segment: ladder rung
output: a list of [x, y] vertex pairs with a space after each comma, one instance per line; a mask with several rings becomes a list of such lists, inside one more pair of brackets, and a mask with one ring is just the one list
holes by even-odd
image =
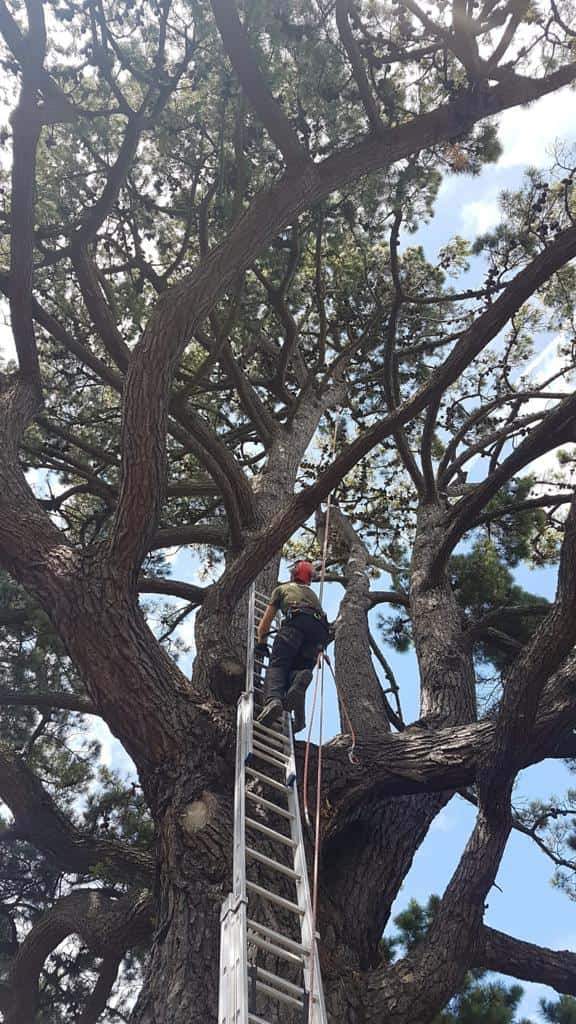
[[279, 1001], [302, 1010], [304, 1005], [302, 1000], [295, 999], [294, 997], [260, 981], [256, 979], [256, 984], [255, 986], [257, 990], [278, 1000]]
[[286, 866], [263, 854], [258, 851], [246, 846], [246, 855], [259, 862], [295, 880], [299, 880], [301, 876], [298, 872], [291, 868]]
[[[270, 730], [260, 724], [259, 720], [255, 720], [253, 724], [254, 730], [258, 735], [259, 742], [276, 745], [281, 748], [284, 748], [288, 745], [287, 739], [283, 733]], [[282, 749], [277, 752], [282, 753]]]
[[283, 944], [287, 949], [304, 957], [308, 957], [310, 953], [309, 949], [269, 927], [259, 922], [252, 919], [247, 919], [247, 927], [253, 931], [262, 935], [279, 944]]
[[293, 848], [297, 847], [297, 842], [290, 837], [286, 836], [267, 826], [257, 821], [246, 816], [245, 821], [245, 825], [252, 827], [273, 839]]
[[285, 784], [279, 782], [247, 765], [246, 769], [246, 773], [263, 783], [282, 792], [290, 792], [291, 788]]
[[248, 932], [248, 942], [252, 943], [259, 948], [285, 960], [295, 965], [302, 966], [305, 958], [305, 954], [296, 954], [281, 947], [254, 932]]
[[297, 904], [278, 895], [254, 882], [248, 881], [246, 883], [247, 889], [267, 900], [274, 903], [291, 912], [298, 915], [304, 916], [305, 911]]
[[261, 752], [269, 757], [274, 757], [278, 766], [283, 766], [287, 764], [289, 760], [288, 756], [281, 753], [274, 748], [268, 746], [254, 738], [253, 749]]
[[286, 989], [287, 992], [292, 994], [297, 997], [300, 997], [304, 995], [304, 991], [303, 987], [292, 983], [284, 979], [280, 976], [259, 966], [256, 966], [256, 974], [264, 980], [269, 982], [277, 987]]
[[253, 756], [277, 768], [285, 769], [286, 765], [286, 762], [278, 760], [263, 753], [261, 753], [259, 749], [257, 750], [253, 748], [252, 752]]
[[246, 798], [275, 813], [284, 818], [289, 820], [293, 818], [293, 813], [279, 806], [273, 802], [268, 800], [256, 793], [250, 790], [246, 790]]
[[253, 734], [256, 741], [262, 746], [270, 746], [276, 755], [283, 756], [289, 756], [289, 752], [286, 748], [286, 745], [282, 744], [280, 737], [271, 737], [267, 735], [262, 735], [260, 731], [260, 727], [254, 722], [254, 730]]
[[274, 738], [276, 742], [281, 742], [285, 745], [289, 746], [290, 742], [287, 736], [283, 732], [267, 727], [256, 721], [254, 723], [254, 727], [266, 734], [266, 735]]
[[248, 1013], [248, 1024], [269, 1024], [269, 1022], [264, 1020], [265, 1019], [252, 1013]]

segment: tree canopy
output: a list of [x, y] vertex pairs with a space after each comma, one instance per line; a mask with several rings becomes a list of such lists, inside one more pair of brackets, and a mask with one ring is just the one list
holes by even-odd
[[[499, 157], [498, 114], [575, 84], [574, 2], [523, 0], [334, 0], [209, 0], [0, 0], [4, 102], [12, 111], [1, 142], [0, 289], [9, 308], [16, 360], [3, 365], [0, 380], [0, 789], [4, 864], [0, 895], [11, 957], [0, 991], [4, 1022], [130, 1020], [136, 1024], [216, 1020], [219, 908], [230, 887], [236, 701], [243, 684], [247, 588], [272, 589], [283, 551], [320, 557], [329, 495], [328, 576], [339, 592], [334, 661], [338, 693], [350, 719], [325, 750], [322, 807], [320, 927], [322, 970], [331, 1022], [512, 1021], [520, 990], [475, 984], [485, 970], [550, 984], [566, 997], [543, 1008], [551, 1021], [572, 1019], [576, 954], [538, 947], [484, 925], [484, 904], [513, 827], [541, 846], [568, 895], [574, 893], [574, 797], [514, 809], [511, 790], [523, 766], [575, 754], [576, 534], [573, 490], [576, 164], [568, 147], [559, 144], [549, 171], [530, 169], [520, 189], [502, 195], [500, 225], [477, 239], [446, 237], [435, 255], [417, 234], [433, 217], [439, 189], [446, 175], [475, 175]], [[386, 958], [380, 944], [391, 906], [435, 817], [457, 791], [477, 806], [476, 823], [454, 874], [420, 937]], [[407, 722], [386, 650], [414, 648], [419, 670], [420, 718]], [[93, 727], [100, 717], [136, 765], [133, 786], [100, 765]], [[518, 584], [519, 565], [556, 567], [556, 595], [547, 600]], [[195, 613], [192, 675], [183, 669], [178, 625]], [[548, 378], [532, 369], [534, 357], [555, 337], [559, 351]], [[167, 553], [176, 547], [188, 553], [176, 579]], [[348, 760], [350, 723], [356, 735], [356, 764]], [[269, 1020], [292, 1021], [271, 1004]]]

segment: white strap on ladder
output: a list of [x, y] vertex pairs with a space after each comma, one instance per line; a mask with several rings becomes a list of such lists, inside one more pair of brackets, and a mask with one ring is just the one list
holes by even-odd
[[[263, 658], [255, 655], [256, 618], [260, 618], [269, 600], [252, 586], [249, 597], [246, 686], [238, 702], [235, 789], [233, 890], [224, 903], [221, 915], [220, 971], [218, 1024], [266, 1024], [277, 1019], [281, 1004], [301, 1013], [302, 1024], [327, 1024], [315, 936], [313, 932], [313, 917], [297, 790], [295, 754], [290, 714], [286, 713], [271, 727], [263, 727], [255, 719], [263, 702]], [[261, 864], [267, 871], [265, 887], [247, 877], [247, 864]], [[295, 926], [288, 935], [282, 922], [292, 919]], [[276, 907], [280, 925], [271, 926]]]

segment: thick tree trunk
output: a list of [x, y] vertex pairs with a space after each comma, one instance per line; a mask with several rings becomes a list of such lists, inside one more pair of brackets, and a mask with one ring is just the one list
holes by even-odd
[[232, 807], [233, 775], [213, 752], [196, 745], [177, 763], [156, 774], [151, 784], [157, 831], [157, 925], [143, 987], [131, 1018], [134, 1024], [189, 1024], [214, 1022], [217, 1015], [220, 910], [229, 886], [232, 852]]
[[475, 676], [470, 643], [465, 634], [462, 612], [455, 598], [447, 575], [444, 571], [437, 580], [431, 576], [431, 568], [435, 557], [445, 538], [447, 529], [446, 510], [440, 503], [420, 505], [411, 566], [410, 595], [410, 610], [421, 681], [421, 720], [430, 725], [462, 724], [476, 720]]

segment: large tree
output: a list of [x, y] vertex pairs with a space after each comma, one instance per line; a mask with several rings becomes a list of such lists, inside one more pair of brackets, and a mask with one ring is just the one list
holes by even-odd
[[[274, 3], [262, 0], [162, 0], [137, 4], [120, 0], [0, 0], [6, 99], [14, 104], [6, 145], [13, 161], [4, 199], [0, 285], [9, 303], [17, 363], [2, 375], [0, 395], [0, 561], [5, 571], [6, 704], [12, 725], [1, 732], [0, 793], [14, 818], [2, 837], [15, 853], [11, 899], [23, 940], [0, 994], [6, 1024], [33, 1021], [43, 964], [65, 938], [67, 964], [81, 941], [101, 971], [79, 1019], [86, 1024], [102, 1011], [126, 950], [149, 945], [134, 1023], [216, 1020], [219, 916], [231, 879], [235, 702], [242, 686], [246, 590], [254, 579], [265, 592], [275, 580], [283, 544], [326, 529], [323, 501], [336, 493], [329, 539], [331, 577], [345, 587], [336, 622], [335, 663], [338, 689], [357, 739], [355, 764], [346, 733], [324, 750], [319, 923], [323, 977], [331, 1021], [426, 1024], [447, 1004], [472, 968], [490, 968], [576, 992], [575, 955], [539, 948], [483, 925], [484, 903], [515, 823], [511, 803], [513, 782], [524, 765], [573, 753], [576, 616], [576, 509], [564, 476], [555, 487], [539, 459], [574, 440], [576, 399], [567, 388], [574, 337], [575, 171], [561, 153], [550, 179], [532, 173], [520, 193], [506, 198], [502, 227], [469, 250], [462, 240], [447, 239], [436, 263], [405, 240], [431, 213], [443, 172], [473, 174], [498, 154], [497, 114], [576, 82], [572, 1]], [[477, 822], [424, 940], [390, 964], [379, 946], [390, 908], [435, 815], [459, 789], [477, 804]], [[107, 815], [75, 755], [56, 766], [48, 754], [75, 714], [100, 715], [134, 761], [142, 791], [131, 803], [111, 779], [100, 779]], [[420, 719], [411, 729], [382, 689], [372, 656], [388, 668], [368, 625], [369, 610], [388, 603], [397, 609], [383, 630], [390, 643], [414, 645], [419, 667]], [[156, 635], [138, 598], [142, 593], [184, 599], [183, 615], [196, 608], [196, 654], [190, 680], [167, 646], [173, 622]], [[558, 563], [557, 597], [549, 605], [516, 586], [512, 569], [523, 558]], [[198, 550], [215, 581], [203, 587], [169, 576], [158, 552], [175, 544]], [[554, 377], [536, 382], [523, 372], [535, 341], [561, 329], [565, 345]], [[471, 257], [487, 270], [484, 277], [451, 284]], [[51, 988], [69, 999], [52, 959]], [[150, 820], [135, 824], [134, 809], [145, 805]], [[341, 425], [330, 451], [335, 416]]]

